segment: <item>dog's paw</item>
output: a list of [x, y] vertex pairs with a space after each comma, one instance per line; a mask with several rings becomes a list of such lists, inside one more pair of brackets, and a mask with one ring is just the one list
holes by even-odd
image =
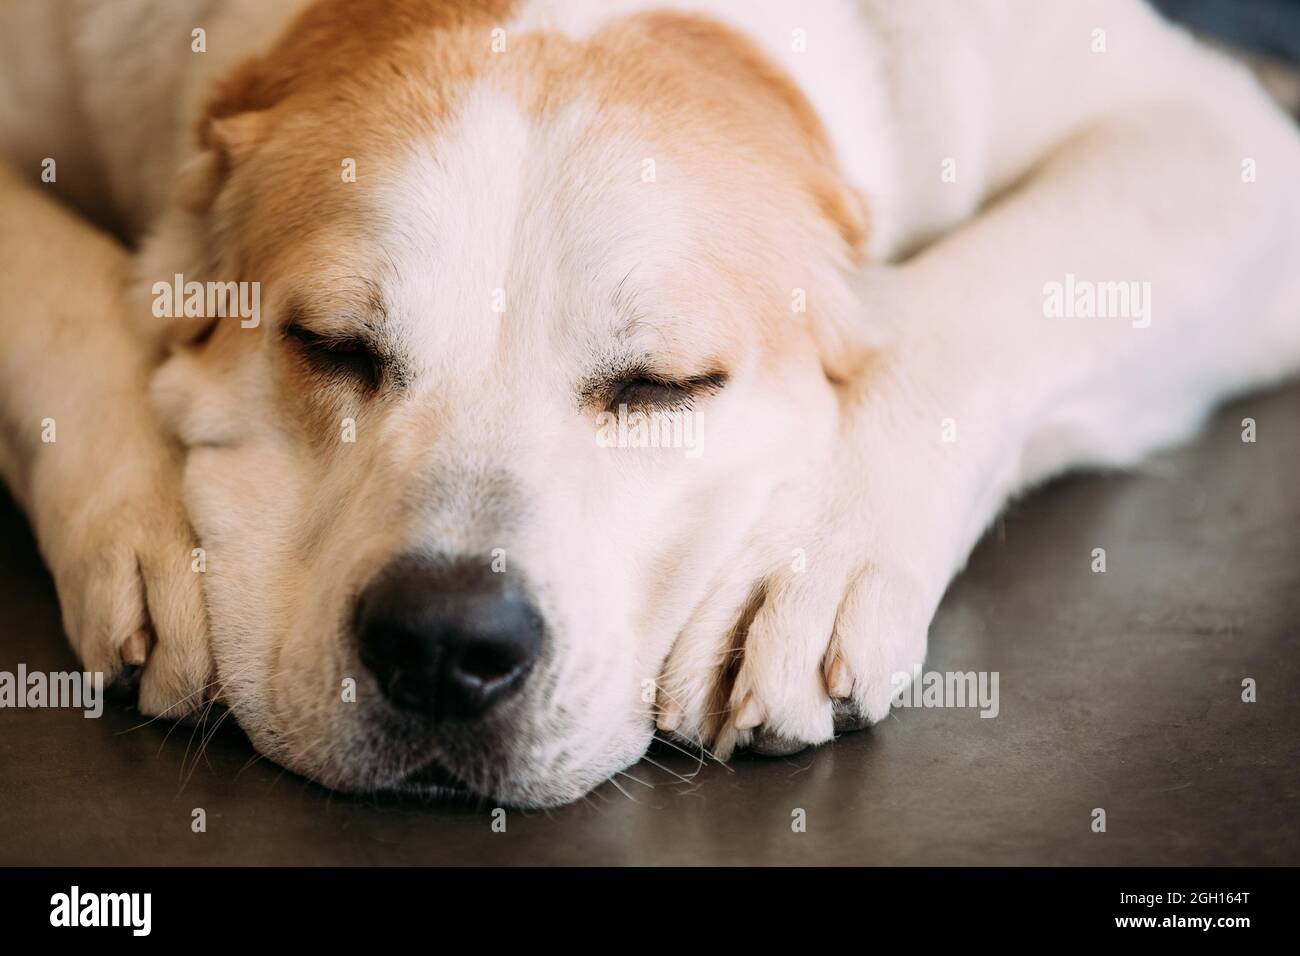
[[54, 577], [66, 632], [86, 671], [104, 673], [105, 684], [119, 693], [136, 693], [139, 709], [147, 715], [179, 720], [203, 705], [212, 670], [201, 575], [195, 571], [195, 543], [181, 504], [175, 468], [163, 449], [137, 449], [91, 477], [65, 460], [55, 475], [50, 461], [40, 507], [46, 517], [37, 521], [38, 537]]
[[769, 754], [788, 754], [882, 720], [915, 667], [923, 663], [929, 627], [949, 580], [965, 559], [985, 521], [992, 487], [1009, 479], [1003, 445], [978, 427], [986, 418], [972, 412], [966, 430], [986, 438], [949, 445], [933, 427], [947, 408], [917, 386], [916, 363], [902, 355], [880, 354], [869, 378], [844, 401], [833, 459], [778, 494], [737, 555], [721, 573], [671, 649], [658, 683], [658, 726], [722, 757], [741, 747]]
[[829, 560], [819, 569], [814, 556], [767, 575], [760, 584], [736, 585], [731, 600], [703, 608], [677, 641], [659, 680], [659, 727], [723, 759], [737, 748], [770, 755], [790, 754], [831, 739], [837, 732], [861, 729], [885, 717], [897, 690], [895, 678], [923, 661], [933, 603], [904, 570], [875, 562], [857, 565]]
[[[786, 489], [717, 580], [673, 645], [658, 683], [658, 726], [722, 757], [743, 747], [766, 754], [787, 754], [830, 740], [836, 733], [868, 726], [889, 713], [899, 673], [908, 673], [924, 659], [928, 629], [961, 547], [963, 488], [952, 479], [960, 471], [934, 465], [922, 429], [894, 423], [908, 420], [889, 405], [879, 417], [861, 413], [844, 425], [843, 456], [807, 482]], [[942, 501], [947, 497], [956, 503], [951, 507], [910, 508], [915, 500]], [[893, 450], [890, 456], [870, 453], [881, 446]]]

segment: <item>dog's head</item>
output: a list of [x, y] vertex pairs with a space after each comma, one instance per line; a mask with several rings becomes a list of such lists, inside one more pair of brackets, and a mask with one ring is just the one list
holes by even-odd
[[176, 205], [144, 253], [145, 279], [259, 282], [259, 322], [220, 319], [175, 352], [154, 383], [158, 405], [187, 450], [186, 502], [205, 553], [213, 648], [225, 699], [261, 751], [331, 787], [366, 790], [435, 783], [442, 775], [508, 803], [539, 805], [570, 801], [641, 755], [653, 734], [653, 684], [674, 638], [780, 487], [819, 467], [834, 433], [836, 378], [850, 359], [843, 330], [853, 300], [845, 276], [864, 238], [860, 207], [840, 176], [819, 122], [794, 85], [744, 38], [704, 19], [663, 12], [626, 17], [580, 40], [534, 31], [493, 33], [506, 7], [412, 0], [386, 5], [316, 2], [272, 51], [227, 79], [200, 130], [204, 148], [184, 174]]

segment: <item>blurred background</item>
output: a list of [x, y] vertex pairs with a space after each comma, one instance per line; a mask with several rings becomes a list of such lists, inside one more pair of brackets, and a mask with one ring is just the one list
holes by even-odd
[[1216, 36], [1223, 42], [1269, 57], [1300, 63], [1300, 0], [1151, 0], [1169, 18], [1180, 21], [1201, 32]]
[[1203, 38], [1231, 48], [1238, 54], [1246, 53], [1257, 75], [1273, 96], [1294, 115], [1300, 118], [1300, 0], [1149, 0], [1168, 18], [1184, 24], [1200, 34]]

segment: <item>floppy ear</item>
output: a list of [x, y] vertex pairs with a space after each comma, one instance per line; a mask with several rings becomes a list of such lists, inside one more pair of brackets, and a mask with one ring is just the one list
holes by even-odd
[[836, 284], [840, 287], [826, 295], [822, 295], [816, 308], [810, 308], [808, 315], [809, 327], [826, 378], [835, 385], [846, 384], [855, 380], [885, 343], [882, 331], [873, 324], [861, 299], [855, 294], [858, 284], [851, 278]]
[[834, 276], [827, 281], [809, 312], [810, 329], [827, 378], [835, 383], [846, 382], [855, 378], [881, 344], [881, 337], [870, 322], [861, 297], [863, 278], [869, 268], [866, 249], [869, 218], [865, 199], [859, 191], [842, 179], [837, 169], [828, 166], [820, 188], [814, 188], [814, 197], [823, 213], [842, 239], [843, 245]]
[[832, 160], [819, 170], [820, 176], [810, 187], [819, 208], [836, 229], [844, 243], [852, 260], [856, 263], [865, 262], [870, 219], [867, 203], [861, 191], [848, 182]]
[[156, 347], [166, 352], [207, 337], [217, 318], [191, 318], [154, 314], [155, 288], [159, 283], [173, 284], [180, 275], [182, 282], [230, 281], [239, 278], [232, 273], [234, 264], [223, 261], [218, 197], [234, 171], [248, 161], [263, 138], [270, 121], [267, 110], [241, 112], [218, 117], [210, 108], [198, 125], [198, 150], [179, 167], [169, 201], [151, 233], [144, 240], [136, 259], [133, 313], [139, 317], [138, 328]]
[[[806, 306], [807, 329], [814, 342], [826, 377], [834, 384], [846, 383], [857, 378], [884, 341], [879, 321], [873, 321], [863, 301], [866, 275], [872, 271], [868, 261], [867, 246], [869, 217], [866, 201], [861, 193], [844, 179], [834, 164], [828, 163], [816, 171], [810, 190], [825, 221], [819, 247], [827, 251], [817, 288], [808, 290]], [[826, 223], [834, 233], [826, 235]]]
[[[270, 51], [244, 62], [217, 85], [196, 126], [196, 150], [179, 168], [170, 200], [137, 258], [137, 286], [147, 293], [157, 281], [171, 282], [179, 274], [187, 281], [230, 281], [239, 279], [236, 263], [223, 261], [225, 223], [221, 195], [241, 166], [248, 163], [269, 134], [274, 108], [298, 91], [335, 70], [339, 52], [363, 44], [388, 21], [347, 0], [322, 0], [310, 6]], [[147, 335], [157, 343], [173, 347], [193, 341], [211, 330], [213, 321], [153, 317], [149, 309], [136, 309]]]
[[871, 219], [866, 197], [844, 177], [826, 142], [818, 163], [811, 172], [808, 188], [819, 210], [835, 231], [841, 243], [835, 288], [822, 298], [821, 308], [811, 311], [812, 330], [827, 378], [836, 383], [855, 379], [880, 344], [873, 332], [860, 297], [862, 278], [869, 262], [868, 249]]
[[[233, 170], [251, 157], [270, 126], [270, 110], [289, 94], [294, 74], [291, 70], [276, 69], [268, 57], [258, 57], [245, 62], [218, 86], [206, 105], [196, 127], [197, 155], [179, 171], [176, 199], [192, 211], [203, 212], [210, 206]], [[282, 64], [285, 58], [279, 57], [273, 62]]]
[[209, 208], [232, 171], [251, 156], [269, 123], [268, 115], [262, 111], [237, 114], [222, 118], [205, 116], [199, 131], [200, 152], [178, 171], [176, 200], [195, 212], [203, 212]]

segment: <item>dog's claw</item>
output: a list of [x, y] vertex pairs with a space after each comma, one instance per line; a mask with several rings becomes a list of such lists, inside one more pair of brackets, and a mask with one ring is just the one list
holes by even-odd
[[765, 713], [762, 704], [753, 695], [749, 695], [738, 710], [734, 722], [735, 729], [743, 731], [752, 729], [758, 726], [764, 721]]
[[664, 732], [674, 732], [682, 725], [684, 715], [680, 706], [674, 701], [670, 699], [662, 705], [656, 720], [657, 727]]
[[848, 698], [852, 692], [854, 681], [853, 674], [842, 656], [836, 654], [832, 659], [826, 671], [825, 677], [828, 693], [831, 698], [839, 699]]
[[142, 666], [146, 663], [148, 652], [148, 635], [144, 629], [135, 631], [123, 643], [120, 650], [122, 660], [126, 665]]

